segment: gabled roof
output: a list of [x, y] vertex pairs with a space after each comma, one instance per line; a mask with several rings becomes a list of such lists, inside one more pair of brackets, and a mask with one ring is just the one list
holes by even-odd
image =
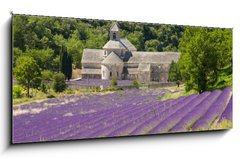
[[83, 52], [82, 59], [81, 63], [101, 63], [103, 59], [104, 51], [105, 50], [99, 49], [84, 49]]
[[110, 31], [114, 31], [115, 32], [119, 31], [119, 29], [116, 23], [115, 23], [111, 26]]
[[124, 45], [129, 49], [127, 50], [133, 51], [137, 51], [136, 47], [127, 39], [125, 38], [119, 40], [122, 42], [123, 46]]
[[176, 52], [148, 52], [132, 51], [132, 56], [129, 58], [128, 63], [145, 63], [160, 64], [169, 64], [173, 61], [172, 60], [176, 62], [179, 58], [180, 57], [180, 53]]
[[102, 62], [102, 64], [123, 64], [123, 62], [121, 58], [113, 52], [111, 52]]
[[104, 45], [103, 49], [127, 49], [120, 41], [110, 40]]

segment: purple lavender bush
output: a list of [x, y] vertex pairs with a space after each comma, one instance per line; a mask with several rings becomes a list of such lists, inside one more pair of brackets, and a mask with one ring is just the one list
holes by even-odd
[[196, 131], [197, 130], [205, 130], [214, 122], [218, 119], [225, 109], [231, 97], [231, 89], [228, 87], [224, 89], [221, 94], [216, 100], [210, 107], [204, 115], [193, 125], [192, 130]]

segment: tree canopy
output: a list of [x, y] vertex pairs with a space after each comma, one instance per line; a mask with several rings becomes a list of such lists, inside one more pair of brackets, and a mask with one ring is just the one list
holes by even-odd
[[29, 89], [32, 88], [37, 88], [40, 86], [41, 82], [41, 71], [35, 60], [31, 57], [30, 57], [24, 56], [26, 57], [21, 57], [17, 60], [16, 65], [16, 66], [14, 69], [14, 74], [17, 81], [27, 89], [27, 95], [29, 98]]
[[195, 27], [188, 27], [185, 31], [182, 39], [180, 45], [181, 56], [179, 61], [179, 65], [182, 76], [186, 86], [186, 90], [194, 89], [198, 91], [199, 93], [217, 88], [221, 88], [225, 87], [230, 84], [228, 78], [226, 84], [217, 85], [220, 81], [218, 80], [226, 80], [220, 76], [224, 74], [231, 77], [231, 72], [223, 68], [230, 68], [231, 70], [232, 64], [232, 30], [230, 29], [211, 28]]
[[[60, 67], [59, 64], [62, 45], [63, 46], [67, 47], [68, 52], [72, 57], [72, 62], [77, 68], [81, 68], [81, 63], [82, 53], [84, 48], [90, 48], [101, 49], [109, 39], [109, 30], [113, 22], [111, 21], [93, 20], [69, 18], [62, 18], [38, 16], [14, 15], [13, 24], [13, 34], [14, 56], [14, 62], [18, 57], [27, 55], [34, 58], [41, 69], [45, 70], [58, 71]], [[126, 22], [116, 22], [121, 30], [121, 37], [126, 38], [134, 44], [139, 51], [178, 51], [178, 44], [183, 34], [184, 28], [183, 26], [149, 24]]]

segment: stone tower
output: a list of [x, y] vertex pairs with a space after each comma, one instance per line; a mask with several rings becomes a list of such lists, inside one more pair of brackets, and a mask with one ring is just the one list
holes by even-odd
[[121, 42], [120, 35], [120, 31], [116, 23], [114, 23], [110, 29], [110, 39], [103, 47], [104, 53], [103, 57], [105, 58], [112, 52], [114, 52], [116, 54], [121, 58], [123, 58], [126, 51], [128, 51], [128, 48]]
[[116, 24], [115, 22], [110, 29], [110, 40], [119, 41], [120, 39], [119, 29], [117, 25]]

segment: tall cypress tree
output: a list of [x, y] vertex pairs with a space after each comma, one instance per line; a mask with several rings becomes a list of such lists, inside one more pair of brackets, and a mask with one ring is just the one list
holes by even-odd
[[67, 77], [68, 81], [71, 79], [72, 75], [72, 56], [69, 54], [68, 53], [67, 60], [67, 69], [66, 67], [67, 71]]
[[62, 50], [61, 63], [61, 71], [65, 76], [65, 80], [67, 76], [67, 72], [68, 62], [67, 64], [68, 59], [67, 48], [64, 46], [62, 46]]

